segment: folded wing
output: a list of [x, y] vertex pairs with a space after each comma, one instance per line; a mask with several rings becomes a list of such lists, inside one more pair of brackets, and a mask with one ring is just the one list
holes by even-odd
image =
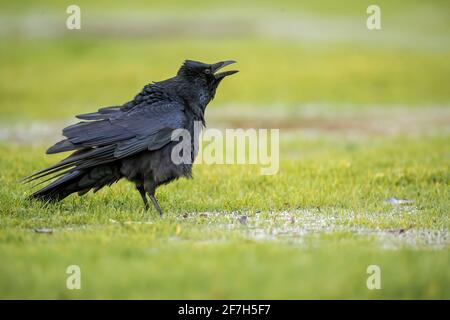
[[47, 150], [49, 154], [75, 150], [69, 157], [54, 165], [25, 178], [25, 181], [31, 181], [48, 175], [55, 174], [51, 179], [57, 176], [97, 165], [114, 161], [147, 150], [157, 150], [170, 142], [173, 130], [184, 127], [186, 120], [183, 106], [180, 102], [160, 100], [162, 101], [154, 101], [150, 104], [143, 101], [137, 106], [126, 112], [116, 107], [101, 109], [93, 116], [82, 115], [84, 119], [97, 119], [93, 121], [83, 121], [65, 128], [62, 133], [67, 139], [59, 142]]

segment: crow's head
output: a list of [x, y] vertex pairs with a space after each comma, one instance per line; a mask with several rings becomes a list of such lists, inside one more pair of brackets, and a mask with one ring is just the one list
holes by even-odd
[[203, 98], [208, 101], [214, 97], [217, 88], [219, 84], [225, 77], [238, 72], [237, 70], [218, 72], [219, 70], [228, 65], [235, 63], [233, 60], [223, 61], [212, 64], [208, 64], [196, 61], [186, 60], [179, 70], [177, 75], [187, 82], [197, 90], [202, 91], [202, 94], [207, 95]]

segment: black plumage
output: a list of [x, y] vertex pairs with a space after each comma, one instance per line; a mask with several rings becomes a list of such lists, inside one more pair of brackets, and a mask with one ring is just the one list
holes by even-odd
[[147, 85], [143, 89], [134, 99], [120, 106], [102, 108], [95, 112], [76, 116], [83, 121], [63, 129], [63, 135], [67, 138], [47, 149], [48, 154], [73, 151], [71, 155], [54, 165], [35, 173], [23, 180], [27, 182], [38, 180], [42, 183], [53, 180], [50, 184], [32, 194], [30, 198], [60, 201], [72, 193], [85, 194], [91, 190], [95, 192], [124, 178], [134, 183], [144, 202], [145, 208], [149, 208], [147, 194], [157, 211], [162, 215], [162, 211], [155, 197], [155, 191], [158, 186], [168, 183], [180, 177], [191, 177], [192, 163], [196, 154], [193, 141], [191, 143], [192, 162], [177, 164], [171, 160], [172, 149], [178, 142], [171, 139], [173, 130], [184, 129], [189, 131], [192, 140], [195, 140], [194, 124], [196, 120], [204, 124], [204, 114], [207, 104], [213, 99], [219, 83], [227, 76], [238, 72], [234, 71], [216, 72], [235, 61], [226, 61], [210, 64], [186, 60], [175, 77]]

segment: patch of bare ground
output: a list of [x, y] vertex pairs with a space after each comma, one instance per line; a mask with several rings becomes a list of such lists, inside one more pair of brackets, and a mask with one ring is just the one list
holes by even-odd
[[[336, 108], [316, 106], [300, 106], [296, 108], [282, 108], [274, 106], [265, 106], [260, 108], [235, 105], [213, 106], [206, 111], [207, 127], [223, 129], [230, 128], [241, 128], [245, 129], [252, 128], [280, 129], [281, 133], [297, 133], [307, 136], [352, 136], [367, 137], [428, 134], [450, 134], [450, 107], [428, 107], [418, 108], [396, 107], [390, 108], [385, 106], [378, 108]], [[71, 121], [57, 121], [51, 122], [37, 121], [24, 123], [20, 122], [0, 122], [0, 142], [22, 144], [39, 144], [59, 141], [62, 128], [77, 121], [75, 119]]]
[[[444, 249], [450, 247], [450, 234], [448, 229], [444, 228], [431, 229], [421, 228], [411, 225], [407, 227], [389, 228], [389, 229], [369, 226], [376, 225], [378, 221], [389, 221], [393, 224], [406, 216], [420, 214], [414, 207], [406, 207], [402, 209], [398, 208], [389, 212], [381, 213], [360, 213], [342, 210], [334, 212], [324, 212], [314, 209], [277, 212], [260, 212], [247, 214], [240, 212], [208, 212], [185, 215], [181, 219], [207, 219], [210, 228], [224, 230], [237, 231], [250, 240], [261, 241], [281, 241], [301, 245], [320, 243], [320, 236], [337, 236], [341, 239], [357, 237], [370, 240], [387, 250], [393, 250], [405, 247], [416, 249]], [[362, 225], [361, 221], [366, 221]]]
[[425, 133], [443, 132], [447, 133], [450, 128], [450, 108], [445, 107], [413, 108], [389, 108], [385, 107], [379, 108], [345, 109], [341, 110], [324, 108], [311, 106], [290, 110], [274, 108], [270, 109], [232, 108], [219, 108], [208, 111], [209, 124], [214, 127], [229, 128], [277, 128], [284, 131], [298, 131], [336, 135], [347, 135], [352, 134], [364, 136], [387, 136], [400, 134], [405, 135], [411, 135]]

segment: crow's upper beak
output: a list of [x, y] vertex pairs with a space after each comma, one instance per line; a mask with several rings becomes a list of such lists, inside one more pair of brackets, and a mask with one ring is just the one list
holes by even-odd
[[236, 61], [230, 60], [226, 61], [224, 61], [216, 63], [212, 65], [212, 71], [216, 79], [221, 79], [227, 76], [234, 74], [238, 72], [237, 70], [223, 71], [225, 72], [215, 73], [219, 70], [231, 64], [236, 63]]

